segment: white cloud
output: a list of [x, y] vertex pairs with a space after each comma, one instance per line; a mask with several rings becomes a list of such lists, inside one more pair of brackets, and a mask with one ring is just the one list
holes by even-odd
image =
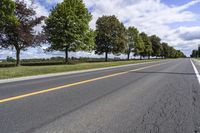
[[[84, 0], [84, 2], [88, 8], [92, 10], [93, 19], [90, 24], [91, 28], [95, 28], [95, 24], [97, 19], [103, 15], [115, 15], [121, 20], [119, 21], [125, 22], [125, 26], [134, 26], [138, 28], [141, 32], [144, 31], [150, 35], [155, 34], [162, 38], [162, 40], [167, 42], [171, 45], [175, 47], [184, 51], [188, 56], [192, 49], [196, 48], [200, 41], [196, 35], [200, 33], [200, 26], [190, 27], [186, 27], [183, 25], [181, 25], [177, 28], [171, 28], [171, 24], [177, 23], [184, 24], [184, 22], [192, 22], [199, 21], [200, 16], [188, 10], [192, 6], [200, 3], [200, 0], [194, 0], [190, 2], [180, 6], [173, 6], [167, 5], [163, 3], [159, 0]], [[59, 2], [61, 2], [64, 0], [47, 0], [42, 4], [36, 0], [35, 5], [38, 16], [45, 15], [43, 16], [48, 16], [49, 12], [45, 7], [44, 3], [50, 5], [54, 5]], [[36, 30], [41, 30], [41, 28], [37, 26]], [[33, 50], [28, 50], [31, 52], [36, 52]], [[29, 3], [31, 1], [25, 0]]]
[[45, 8], [45, 6], [40, 3], [36, 0], [21, 0], [19, 1], [24, 1], [27, 5], [28, 6], [32, 7], [32, 9], [33, 7], [36, 12], [36, 16], [38, 17], [43, 16], [48, 16], [49, 15], [49, 11]]
[[199, 40], [200, 42], [200, 26], [196, 26], [194, 27], [181, 27], [177, 29], [177, 34], [179, 34], [181, 38], [187, 41], [195, 40]]
[[49, 15], [49, 11], [43, 6], [37, 2], [35, 3], [34, 4], [37, 15], [38, 16], [48, 16]]
[[162, 3], [158, 0], [139, 0], [141, 1], [135, 0], [130, 0], [128, 4], [123, 4], [124, 0], [114, 0], [116, 1], [110, 0], [100, 0], [96, 1], [92, 0], [85, 0], [86, 5], [90, 8], [91, 6], [93, 9], [93, 18], [94, 18], [91, 26], [95, 28], [95, 23], [97, 18], [103, 15], [116, 15], [121, 21], [125, 21], [129, 20], [130, 21], [126, 24], [129, 26], [130, 25], [135, 25], [139, 27], [137, 28], [143, 27], [147, 27], [157, 25], [162, 25], [169, 24], [177, 22], [182, 22], [195, 20], [196, 16], [196, 15], [191, 12], [184, 10], [186, 9], [190, 6], [197, 3], [198, 2], [193, 2], [193, 1], [185, 5], [178, 7], [171, 7], [166, 5]]

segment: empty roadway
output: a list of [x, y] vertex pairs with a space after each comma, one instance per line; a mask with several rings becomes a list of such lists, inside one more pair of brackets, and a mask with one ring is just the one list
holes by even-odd
[[[0, 84], [0, 133], [29, 133], [33, 132], [40, 133], [196, 133], [200, 132], [200, 87], [190, 59], [177, 59], [175, 60], [166, 60], [162, 61], [110, 69], [84, 73], [30, 80]], [[200, 70], [198, 63], [194, 63], [198, 70]]]

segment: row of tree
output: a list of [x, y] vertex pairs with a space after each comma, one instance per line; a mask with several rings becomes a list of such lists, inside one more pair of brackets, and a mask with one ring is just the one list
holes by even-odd
[[144, 32], [140, 33], [139, 32], [135, 27], [129, 27], [126, 29], [122, 23], [114, 16], [103, 16], [97, 20], [96, 27], [96, 34], [95, 39], [96, 49], [95, 49], [97, 54], [101, 54], [105, 53], [105, 60], [107, 60], [107, 55], [110, 53], [116, 54], [120, 54], [122, 53], [127, 54], [127, 59], [129, 59], [131, 53], [134, 53], [134, 56], [146, 57], [150, 58], [152, 56], [166, 58], [176, 58], [185, 57], [185, 55], [179, 50], [177, 50], [172, 47], [171, 47], [166, 43], [162, 43], [160, 38], [159, 37], [155, 35], [149, 36], [145, 33]]
[[[46, 51], [51, 51], [56, 50], [65, 52], [66, 62], [68, 62], [68, 52], [71, 51], [75, 52], [80, 50], [87, 51], [94, 51], [98, 54], [105, 54], [105, 62], [108, 58], [108, 54], [112, 53], [117, 55], [122, 54], [127, 54], [127, 59], [131, 58], [130, 57], [131, 53], [134, 53], [134, 56], [146, 57], [150, 58], [151, 56], [167, 58], [173, 58], [186, 57], [180, 50], [176, 50], [172, 47], [171, 47], [166, 43], [162, 43], [160, 38], [156, 35], [148, 36], [145, 32], [140, 33], [135, 27], [130, 27], [126, 28], [115, 16], [103, 16], [98, 19], [96, 23], [96, 29], [95, 31], [89, 28], [89, 23], [92, 19], [92, 16], [86, 7], [82, 0], [65, 0], [61, 3], [57, 4], [51, 11], [49, 16], [46, 19], [44, 16], [36, 17], [36, 13], [34, 9], [26, 5], [24, 1], [17, 0], [14, 2], [11, 0], [1, 0], [0, 5], [0, 14], [2, 19], [0, 21], [0, 48], [15, 48], [16, 52], [17, 65], [20, 65], [20, 52], [27, 49], [29, 47], [33, 47], [38, 46], [42, 43], [48, 42], [51, 46]], [[44, 25], [42, 33], [37, 33], [34, 31], [34, 27], [41, 23], [44, 19], [45, 23], [45, 27]]]
[[191, 57], [194, 58], [199, 58], [200, 56], [200, 46], [199, 44], [198, 49], [194, 49], [192, 52]]

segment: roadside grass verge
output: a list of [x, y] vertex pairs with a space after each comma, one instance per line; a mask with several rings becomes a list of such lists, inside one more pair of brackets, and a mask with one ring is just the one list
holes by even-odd
[[149, 60], [137, 60], [123, 61], [107, 62], [89, 63], [84, 63], [69, 65], [59, 65], [41, 66], [28, 66], [14, 67], [0, 68], [0, 79], [7, 79], [20, 77], [31, 76], [47, 74], [63, 72], [75, 71], [80, 70], [85, 70], [89, 69], [102, 68], [114, 66], [118, 66], [123, 65], [140, 63], [147, 62], [157, 61], [160, 59], [153, 59]]

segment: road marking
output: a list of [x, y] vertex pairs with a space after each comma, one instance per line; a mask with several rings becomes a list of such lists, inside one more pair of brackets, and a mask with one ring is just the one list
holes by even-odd
[[79, 85], [88, 83], [104, 79], [112, 77], [121, 75], [126, 74], [130, 72], [133, 72], [142, 70], [153, 67], [161, 65], [168, 63], [169, 62], [164, 62], [166, 63], [162, 63], [153, 65], [140, 68], [127, 71], [123, 72], [121, 72], [117, 73], [104, 76], [96, 78], [91, 79], [78, 82], [70, 84], [64, 85], [65, 86], [60, 86], [52, 88], [46, 89], [39, 91], [34, 92], [21, 95], [8, 98], [2, 99], [1, 98], [0, 103], [4, 103], [7, 102], [17, 100], [28, 97], [36, 95], [45, 93], [58, 90], [65, 89], [70, 87]]
[[198, 71], [192, 60], [190, 59], [191, 62], [194, 70], [199, 83], [200, 85], [200, 76]]

